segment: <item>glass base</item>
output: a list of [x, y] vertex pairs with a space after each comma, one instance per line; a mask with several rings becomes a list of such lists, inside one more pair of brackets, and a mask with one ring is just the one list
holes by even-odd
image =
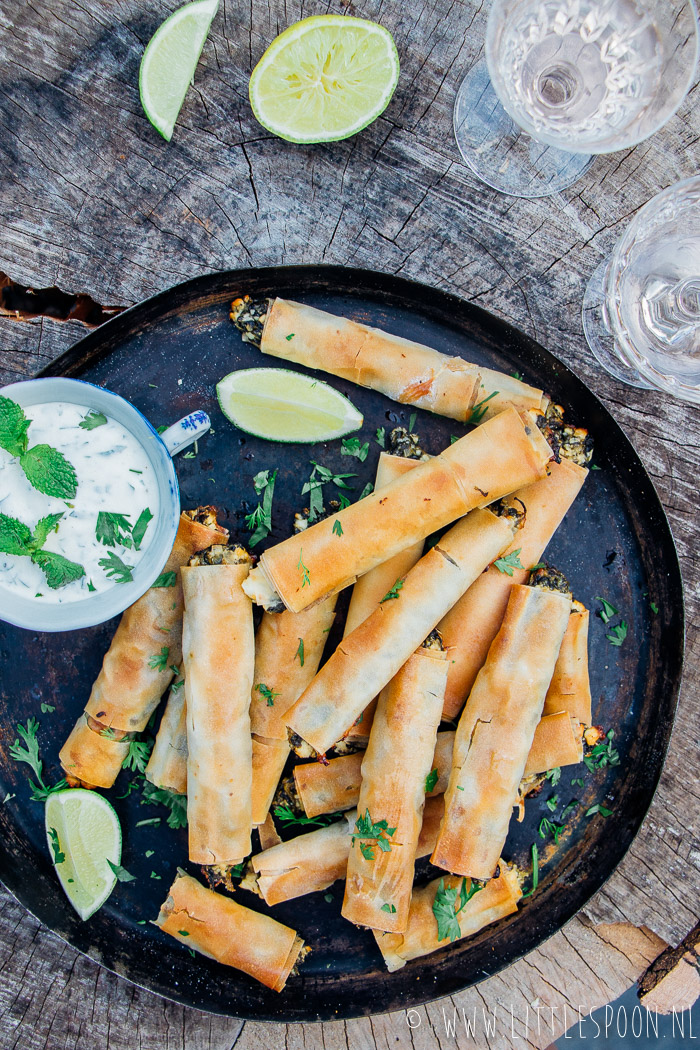
[[590, 348], [595, 358], [610, 375], [628, 385], [643, 389], [654, 389], [653, 385], [643, 378], [637, 370], [626, 362], [620, 354], [610, 331], [605, 300], [605, 281], [610, 261], [606, 260], [599, 265], [590, 278], [585, 292], [582, 310], [582, 321], [585, 335]]
[[555, 193], [572, 185], [587, 171], [593, 161], [590, 155], [570, 153], [539, 142], [522, 131], [502, 106], [491, 84], [486, 61], [481, 58], [469, 71], [459, 88], [454, 107], [454, 132], [463, 160], [479, 179], [497, 190], [510, 195], [528, 198], [542, 197]]

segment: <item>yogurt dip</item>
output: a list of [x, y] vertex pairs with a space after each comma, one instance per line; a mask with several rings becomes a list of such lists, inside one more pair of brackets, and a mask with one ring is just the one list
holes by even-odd
[[[77, 480], [76, 496], [68, 501], [41, 493], [28, 482], [17, 458], [0, 447], [0, 512], [18, 519], [33, 530], [40, 519], [51, 514], [63, 513], [56, 532], [51, 532], [42, 549], [60, 554], [84, 567], [85, 575], [56, 589], [49, 588], [44, 571], [28, 557], [0, 553], [0, 603], [11, 602], [13, 594], [54, 604], [76, 603], [96, 592], [104, 592], [120, 586], [119, 578], [125, 574], [109, 575], [100, 560], [113, 564], [115, 557], [132, 570], [145, 555], [155, 534], [160, 507], [158, 482], [151, 462], [143, 447], [125, 427], [111, 419], [87, 430], [79, 425], [93, 411], [88, 407], [66, 402], [51, 402], [27, 406], [24, 413], [31, 421], [28, 432], [28, 446], [47, 444], [61, 451], [75, 469]], [[125, 515], [122, 529], [106, 529], [116, 541], [108, 546], [99, 541], [96, 533], [99, 512], [110, 515]], [[145, 509], [152, 515], [137, 549], [130, 539], [130, 531]], [[102, 520], [108, 526], [112, 519]]]

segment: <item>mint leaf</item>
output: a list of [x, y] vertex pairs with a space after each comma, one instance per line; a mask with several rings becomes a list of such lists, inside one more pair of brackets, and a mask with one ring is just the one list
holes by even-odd
[[8, 398], [0, 396], [0, 446], [14, 456], [20, 456], [25, 452], [27, 445], [27, 433], [30, 423], [20, 405]]
[[127, 583], [133, 580], [132, 570], [133, 566], [126, 565], [117, 555], [110, 551], [109, 556], [98, 561], [98, 563], [104, 570], [107, 576], [113, 578], [119, 583]]
[[99, 543], [108, 546], [114, 546], [119, 545], [128, 547], [132, 546], [131, 532], [132, 528], [127, 515], [119, 513], [99, 511], [97, 517], [95, 535]]
[[40, 566], [45, 575], [48, 586], [53, 589], [57, 589], [77, 580], [86, 574], [83, 566], [70, 560], [59, 554], [48, 551], [38, 550], [31, 553], [32, 561]]
[[0, 553], [15, 555], [27, 555], [31, 553], [32, 534], [29, 528], [17, 519], [4, 514], [0, 513]]
[[148, 526], [153, 517], [153, 515], [149, 508], [145, 508], [139, 516], [132, 530], [132, 537], [134, 548], [139, 551], [143, 539]]
[[92, 430], [107, 423], [107, 418], [103, 413], [91, 410], [78, 425], [81, 428], [87, 430]]
[[51, 532], [57, 531], [59, 523], [64, 515], [63, 511], [59, 513], [48, 515], [38, 521], [31, 538], [31, 545], [36, 550], [41, 549], [44, 545], [48, 537]]
[[69, 500], [75, 497], [77, 490], [77, 480], [74, 468], [61, 452], [46, 444], [39, 444], [20, 455], [20, 464], [27, 478], [34, 488], [46, 495]]

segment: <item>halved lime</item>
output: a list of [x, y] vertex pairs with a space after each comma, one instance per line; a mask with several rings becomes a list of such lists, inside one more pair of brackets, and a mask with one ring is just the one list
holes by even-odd
[[102, 906], [114, 888], [116, 877], [107, 861], [120, 865], [122, 840], [120, 823], [114, 808], [104, 797], [93, 791], [76, 788], [57, 791], [48, 796], [45, 808], [45, 822], [49, 850], [62, 886], [71, 904], [82, 919], [86, 920]]
[[151, 123], [167, 141], [171, 139], [175, 122], [191, 82], [213, 19], [217, 11], [219, 0], [196, 0], [176, 10], [158, 29], [147, 45], [140, 67], [139, 82], [140, 95], [143, 108]]
[[363, 416], [346, 397], [323, 381], [287, 369], [269, 368], [252, 368], [230, 373], [217, 384], [216, 391], [222, 411], [231, 422], [246, 432], [263, 439], [289, 443], [309, 443], [339, 438], [362, 427]]
[[282, 138], [297, 143], [327, 142], [346, 138], [362, 130], [382, 113], [391, 99], [399, 78], [399, 58], [392, 36], [385, 28], [371, 21], [337, 15], [320, 15], [307, 18], [292, 25], [275, 39], [262, 56], [250, 77], [249, 94], [254, 116], [267, 129]]

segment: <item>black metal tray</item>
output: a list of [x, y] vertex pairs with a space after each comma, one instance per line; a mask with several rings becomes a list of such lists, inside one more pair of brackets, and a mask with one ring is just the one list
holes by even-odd
[[[610, 645], [601, 618], [591, 617], [590, 661], [595, 721], [613, 729], [622, 764], [590, 774], [584, 766], [564, 768], [558, 791], [561, 806], [574, 797], [582, 799], [557, 847], [537, 834], [549, 790], [527, 803], [524, 824], [514, 822], [503, 854], [529, 871], [531, 843], [540, 846], [540, 886], [515, 915], [388, 975], [370, 932], [358, 930], [341, 918], [342, 886], [272, 908], [272, 915], [300, 931], [314, 951], [279, 996], [241, 973], [190, 953], [152, 925], [138, 923], [155, 917], [178, 865], [187, 866], [186, 830], [134, 825], [165, 810], [139, 805], [139, 791], [121, 799], [130, 775], [123, 773], [108, 795], [120, 815], [124, 836], [123, 864], [138, 880], [118, 885], [104, 908], [82, 924], [65, 899], [53, 871], [45, 841], [42, 805], [30, 801], [26, 772], [7, 755], [17, 723], [38, 716], [40, 748], [50, 782], [61, 776], [56, 754], [84, 705], [117, 621], [79, 632], [36, 635], [1, 623], [0, 797], [15, 795], [0, 807], [0, 879], [33, 914], [80, 951], [134, 982], [186, 1005], [243, 1018], [305, 1021], [356, 1016], [414, 1006], [477, 982], [527, 953], [562, 926], [600, 888], [629, 847], [653, 795], [664, 760], [680, 683], [683, 647], [683, 602], [680, 575], [671, 532], [651, 482], [627, 438], [600, 402], [568, 368], [526, 335], [477, 307], [427, 286], [379, 273], [335, 267], [292, 267], [234, 271], [193, 279], [124, 312], [87, 336], [41, 374], [77, 376], [113, 389], [134, 403], [155, 425], [168, 424], [197, 406], [210, 412], [214, 432], [201, 441], [197, 458], [177, 459], [183, 506], [216, 503], [233, 534], [247, 539], [242, 517], [257, 502], [251, 479], [261, 469], [278, 466], [270, 544], [288, 535], [313, 459], [356, 475], [356, 496], [373, 476], [379, 451], [374, 431], [409, 419], [411, 410], [376, 393], [324, 375], [365, 413], [362, 439], [371, 441], [367, 461], [340, 456], [340, 441], [325, 445], [274, 445], [242, 434], [226, 421], [216, 404], [215, 383], [234, 368], [284, 365], [243, 343], [228, 318], [229, 302], [240, 293], [296, 298], [508, 372], [515, 370], [544, 389], [594, 435], [596, 466], [546, 554], [569, 578], [576, 596], [594, 611], [600, 594], [622, 611], [630, 632], [621, 648]], [[416, 425], [429, 452], [437, 452], [465, 429], [453, 422], [419, 410]], [[613, 815], [585, 817], [586, 808], [603, 799]], [[240, 890], [237, 899], [257, 909], [265, 905]], [[41, 701], [56, 706], [53, 713], [40, 713]], [[569, 781], [584, 777], [584, 790]]]

